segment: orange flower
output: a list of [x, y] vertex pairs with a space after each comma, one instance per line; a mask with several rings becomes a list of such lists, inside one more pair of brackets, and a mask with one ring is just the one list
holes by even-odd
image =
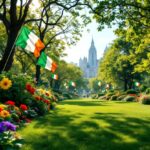
[[0, 117], [5, 118], [10, 116], [10, 113], [6, 110], [2, 110], [0, 113]]

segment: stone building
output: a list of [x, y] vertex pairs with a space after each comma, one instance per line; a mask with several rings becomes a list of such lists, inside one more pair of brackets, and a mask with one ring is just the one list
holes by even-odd
[[79, 66], [83, 72], [84, 73], [84, 77], [87, 78], [91, 78], [96, 77], [98, 68], [98, 64], [97, 53], [94, 43], [93, 38], [91, 44], [91, 45], [89, 49], [88, 57], [89, 58], [85, 57], [82, 59], [80, 58], [79, 62]]

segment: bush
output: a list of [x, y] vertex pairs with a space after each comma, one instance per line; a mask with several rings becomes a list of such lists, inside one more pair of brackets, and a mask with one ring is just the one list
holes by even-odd
[[98, 97], [98, 95], [96, 94], [92, 94], [91, 97], [93, 99], [97, 99]]
[[116, 99], [118, 100], [122, 100], [128, 95], [121, 95]]
[[102, 100], [106, 100], [108, 98], [105, 96], [101, 96], [97, 99]]
[[122, 100], [128, 102], [136, 101], [136, 97], [134, 96], [127, 96]]
[[112, 95], [114, 96], [111, 96], [110, 100], [117, 100], [118, 95], [117, 97], [117, 95]]
[[148, 87], [144, 85], [141, 85], [140, 87], [140, 91], [143, 92], [145, 92]]
[[138, 92], [137, 91], [133, 89], [130, 89], [126, 91], [126, 94], [137, 94]]
[[145, 93], [148, 94], [150, 94], [150, 88], [147, 88]]
[[106, 96], [110, 97], [114, 95], [114, 93], [110, 93], [106, 94]]
[[143, 104], [149, 104], [150, 106], [150, 95], [145, 95], [140, 98], [140, 102]]
[[63, 96], [68, 99], [71, 99], [73, 97], [71, 95], [67, 93], [63, 93]]
[[100, 93], [99, 92], [98, 97], [106, 95], [104, 93]]

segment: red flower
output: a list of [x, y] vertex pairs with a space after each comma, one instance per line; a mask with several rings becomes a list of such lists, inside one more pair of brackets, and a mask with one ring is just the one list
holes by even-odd
[[20, 109], [24, 110], [22, 111], [28, 110], [28, 108], [25, 104], [21, 104], [20, 107]]
[[44, 100], [44, 103], [49, 104], [50, 104], [50, 101], [48, 100]]
[[29, 91], [32, 87], [28, 82], [26, 85], [26, 90], [28, 90]]
[[40, 99], [42, 102], [44, 100], [41, 96]]
[[37, 100], [41, 100], [41, 97], [39, 96], [35, 96], [36, 101]]
[[26, 85], [26, 90], [32, 94], [34, 94], [35, 93], [35, 89], [28, 83]]
[[35, 92], [35, 90], [32, 86], [29, 92], [32, 94], [36, 93]]
[[14, 102], [10, 100], [5, 103], [5, 104], [13, 106], [15, 105], [15, 102]]

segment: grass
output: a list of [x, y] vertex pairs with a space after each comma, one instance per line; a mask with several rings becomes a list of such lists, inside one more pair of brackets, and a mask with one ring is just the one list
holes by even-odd
[[131, 102], [129, 103], [121, 102], [117, 102], [107, 101], [109, 102], [95, 100], [85, 99], [79, 100], [67, 100], [59, 103], [56, 110], [55, 110], [46, 116], [35, 121], [20, 131], [25, 139], [25, 143], [22, 150], [150, 150], [150, 106], [142, 105], [138, 103]]

